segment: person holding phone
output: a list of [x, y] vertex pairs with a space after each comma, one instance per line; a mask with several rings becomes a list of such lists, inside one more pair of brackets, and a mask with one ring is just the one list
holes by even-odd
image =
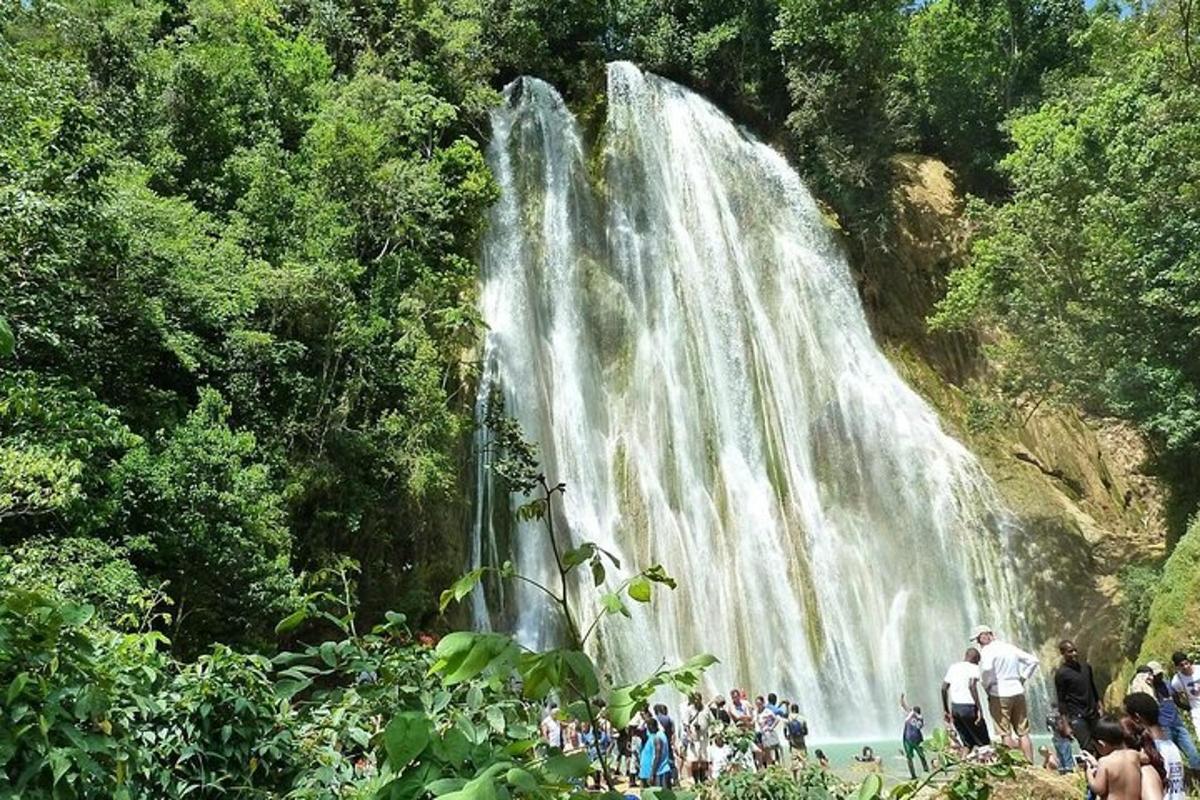
[[1093, 735], [1096, 747], [1100, 754], [1099, 758], [1086, 750], [1077, 757], [1077, 762], [1083, 767], [1088, 787], [1100, 800], [1142, 800], [1141, 752], [1126, 747], [1126, 734], [1119, 722], [1110, 718], [1103, 718], [1097, 722]]

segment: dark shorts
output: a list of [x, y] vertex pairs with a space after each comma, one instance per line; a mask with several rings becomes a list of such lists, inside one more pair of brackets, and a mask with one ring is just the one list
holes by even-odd
[[951, 709], [952, 721], [964, 747], [972, 748], [990, 745], [990, 738], [985, 721], [980, 717], [978, 708], [973, 704], [952, 704]]

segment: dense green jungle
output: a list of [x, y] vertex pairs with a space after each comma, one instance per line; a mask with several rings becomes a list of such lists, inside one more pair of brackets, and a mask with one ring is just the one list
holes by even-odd
[[[1192, 0], [924, 0], [0, 0], [0, 798], [553, 798], [579, 793], [590, 759], [537, 747], [537, 709], [548, 696], [582, 719], [604, 711], [618, 726], [658, 690], [695, 688], [711, 658], [703, 655], [618, 686], [587, 653], [594, 625], [621, 625], [629, 603], [651, 602], [675, 582], [658, 564], [622, 564], [592, 543], [562, 549], [554, 509], [572, 496], [538, 471], [536, 446], [502, 418], [491, 420], [502, 479], [529, 498], [519, 514], [542, 522], [560, 572], [561, 648], [531, 652], [501, 633], [470, 633], [465, 601], [484, 573], [465, 569], [481, 314], [476, 306], [479, 248], [498, 189], [483, 155], [502, 86], [526, 73], [553, 83], [584, 122], [603, 115], [605, 62], [623, 58], [698, 91], [784, 155], [814, 191], [864, 285], [897, 248], [898, 157], [914, 154], [947, 163], [962, 194], [966, 239], [929, 308], [915, 308], [906, 322], [916, 349], [965, 351], [982, 412], [1019, 420], [1030, 404], [1062, 405], [1126, 423], [1146, 441], [1145, 468], [1169, 493], [1166, 548], [1120, 574], [1121, 625], [1130, 658], [1200, 640], [1200, 482], [1200, 6]], [[707, 791], [711, 797], [868, 798], [927, 792], [914, 784], [850, 783], [818, 771], [737, 778]], [[948, 759], [941, 792], [978, 799], [1022, 770], [1008, 760], [984, 768]], [[567, 601], [567, 582], [602, 583], [605, 571], [628, 576], [616, 592], [596, 593], [596, 612]]]

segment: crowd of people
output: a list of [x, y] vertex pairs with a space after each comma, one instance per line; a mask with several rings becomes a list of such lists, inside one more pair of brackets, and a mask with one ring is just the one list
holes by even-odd
[[[1084, 771], [1091, 796], [1113, 800], [1185, 800], [1187, 770], [1200, 771], [1200, 756], [1179, 711], [1187, 710], [1195, 726], [1200, 720], [1200, 677], [1186, 652], [1173, 653], [1174, 674], [1168, 681], [1164, 667], [1154, 660], [1137, 668], [1120, 708], [1106, 714], [1091, 668], [1070, 639], [1059, 642], [1060, 662], [1053, 675], [1054, 709], [1045, 721], [1054, 747], [1041, 747], [1042, 766], [1066, 773], [1078, 768]], [[942, 683], [943, 718], [952, 726], [959, 745], [966, 754], [986, 754], [993, 744], [982, 712], [984, 696], [999, 739], [1008, 747], [1019, 747], [1028, 760], [1033, 761], [1025, 685], [1040, 667], [1036, 656], [998, 638], [988, 625], [975, 628], [963, 660], [951, 666]]]
[[[1200, 730], [1200, 676], [1187, 653], [1172, 654], [1173, 676], [1154, 660], [1138, 667], [1119, 711], [1106, 715], [1092, 670], [1071, 640], [1059, 643], [1060, 661], [1053, 674], [1054, 709], [1045, 721], [1053, 746], [1039, 748], [1042, 766], [1065, 773], [1083, 769], [1092, 795], [1113, 800], [1184, 800], [1187, 769], [1200, 773], [1200, 755], [1180, 711], [1185, 711]], [[683, 778], [699, 784], [729, 772], [761, 769], [777, 765], [797, 772], [808, 763], [808, 726], [797, 703], [771, 693], [750, 699], [744, 690], [737, 688], [707, 700], [694, 693], [675, 714], [663, 703], [646, 706], [633, 715], [627, 726], [615, 731], [600, 703], [589, 721], [565, 721], [552, 704], [543, 718], [541, 734], [546, 745], [567, 752], [586, 752], [595, 764], [603, 757], [613, 775], [628, 781], [630, 786], [673, 787]], [[951, 743], [961, 758], [990, 761], [998, 744], [1021, 751], [1029, 762], [1035, 763], [1026, 686], [1041, 666], [1037, 656], [1001, 639], [989, 625], [979, 625], [972, 631], [963, 658], [947, 668], [940, 690], [943, 718]], [[931, 768], [924, 747], [925, 718], [920, 707], [900, 695], [902, 750], [911, 778]], [[868, 746], [854, 760], [880, 770], [883, 762]], [[814, 750], [813, 762], [828, 769], [830, 761], [821, 750]], [[602, 779], [598, 770], [592, 779], [598, 788]]]
[[[1106, 715], [1088, 663], [1081, 659], [1074, 644], [1066, 639], [1058, 646], [1063, 659], [1054, 676], [1057, 707], [1047, 721], [1056, 752], [1042, 752], [1044, 766], [1070, 772], [1074, 761], [1081, 762], [1086, 771], [1090, 788], [1098, 797], [1116, 800], [1185, 800], [1187, 774], [1200, 772], [1200, 755], [1180, 711], [1187, 711], [1194, 725], [1200, 720], [1200, 679], [1188, 654], [1179, 651], [1171, 655], [1174, 673], [1169, 679], [1162, 664], [1154, 660], [1137, 667], [1120, 709]], [[1080, 746], [1080, 756], [1072, 756], [1072, 740]]]
[[[635, 713], [626, 727], [614, 730], [601, 704], [596, 705], [595, 728], [589, 720], [562, 720], [555, 703], [549, 705], [540, 725], [543, 743], [567, 753], [586, 752], [595, 764], [603, 757], [615, 776], [626, 780], [630, 786], [671, 788], [684, 777], [701, 784], [728, 772], [759, 769], [778, 764], [797, 771], [806, 763], [808, 727], [796, 704], [771, 693], [751, 700], [744, 690], [736, 688], [729, 691], [728, 702], [723, 695], [705, 701], [699, 693], [692, 694], [674, 716], [666, 704], [647, 705]], [[591, 777], [598, 788], [603, 778], [598, 770]], [[818, 750], [817, 760], [825, 766], [829, 763]]]

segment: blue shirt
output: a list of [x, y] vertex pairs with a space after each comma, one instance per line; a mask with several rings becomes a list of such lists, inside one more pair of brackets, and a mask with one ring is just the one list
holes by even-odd
[[1180, 726], [1181, 722], [1177, 709], [1174, 702], [1171, 698], [1169, 692], [1162, 693], [1156, 685], [1155, 690], [1155, 694], [1159, 704], [1159, 725], [1168, 729]]
[[[672, 769], [670, 745], [665, 734], [661, 730], [652, 736], [651, 743], [652, 749], [654, 746], [654, 740], [656, 739], [661, 742], [663, 756], [656, 775], [661, 776], [670, 774]], [[653, 762], [653, 750], [651, 759]]]

